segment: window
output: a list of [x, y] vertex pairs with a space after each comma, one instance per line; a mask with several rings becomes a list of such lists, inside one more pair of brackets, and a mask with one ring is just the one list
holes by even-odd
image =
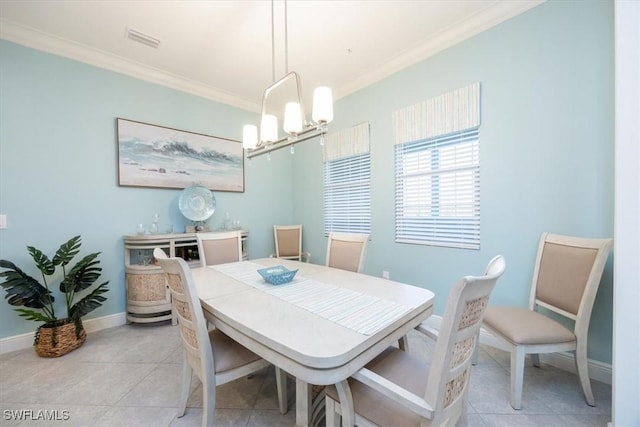
[[370, 152], [365, 153], [354, 155], [333, 160], [327, 160], [324, 164], [324, 199], [325, 233], [335, 232], [371, 233], [371, 208], [370, 185], [371, 180], [370, 163]]
[[397, 144], [395, 149], [396, 199], [396, 242], [479, 249], [480, 245], [480, 172], [478, 127], [441, 136]]

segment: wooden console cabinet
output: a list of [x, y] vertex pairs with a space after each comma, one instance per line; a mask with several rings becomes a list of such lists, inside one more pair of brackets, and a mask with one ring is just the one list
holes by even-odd
[[[171, 297], [160, 266], [156, 263], [152, 255], [154, 248], [158, 247], [164, 250], [169, 257], [180, 257], [186, 260], [191, 267], [198, 267], [200, 263], [198, 253], [196, 233], [177, 233], [173, 234], [124, 235], [125, 279], [127, 306], [126, 311], [127, 322], [144, 323], [163, 321], [171, 319], [172, 324], [176, 324], [176, 318], [172, 310]], [[243, 259], [248, 259], [247, 243], [248, 231], [242, 230], [242, 245]]]

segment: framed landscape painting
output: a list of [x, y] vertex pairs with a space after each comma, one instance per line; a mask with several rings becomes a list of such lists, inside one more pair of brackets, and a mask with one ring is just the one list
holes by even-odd
[[125, 186], [167, 188], [177, 188], [181, 189], [194, 185], [200, 185], [216, 191], [244, 192], [244, 156], [242, 143], [237, 141], [118, 118], [117, 117], [118, 169], [118, 185]]

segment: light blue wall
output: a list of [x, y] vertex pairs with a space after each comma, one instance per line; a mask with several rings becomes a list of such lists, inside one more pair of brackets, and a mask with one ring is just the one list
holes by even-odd
[[[134, 234], [136, 223], [150, 223], [154, 212], [158, 212], [162, 223], [172, 222], [176, 230], [184, 228], [186, 221], [178, 211], [177, 202], [180, 190], [121, 187], [117, 186], [117, 154], [115, 118], [120, 117], [201, 133], [234, 139], [240, 138], [242, 123], [256, 120], [256, 115], [221, 104], [0, 40], [0, 212], [8, 215], [8, 229], [0, 231], [0, 259], [11, 260], [35, 277], [39, 277], [26, 249], [27, 244], [36, 246], [51, 256], [62, 242], [77, 234], [83, 237], [83, 253], [102, 251], [103, 280], [110, 280], [110, 291], [104, 306], [90, 314], [88, 318], [124, 312], [125, 302], [122, 234]], [[269, 164], [254, 161], [245, 167], [246, 193], [215, 192], [217, 210], [209, 223], [214, 227], [220, 226], [227, 212], [250, 230], [249, 251], [251, 256], [265, 256], [273, 251], [272, 223], [292, 221], [291, 166], [290, 158], [278, 152]], [[35, 324], [21, 319], [3, 300], [0, 304], [0, 338], [35, 331]]]
[[[491, 304], [527, 305], [537, 241], [543, 231], [592, 237], [611, 237], [613, 233], [613, 3], [608, 1], [550, 1], [382, 81], [337, 102], [332, 131], [369, 121], [371, 133], [372, 191], [372, 236], [365, 265], [366, 273], [380, 276], [383, 270], [389, 271], [393, 279], [432, 289], [437, 294], [436, 313], [441, 315], [449, 289], [461, 275], [481, 273], [488, 260], [498, 253], [507, 258], [507, 271], [493, 293]], [[481, 250], [475, 251], [394, 243], [394, 180], [391, 112], [395, 110], [477, 81], [481, 82], [482, 103], [481, 148]], [[297, 148], [294, 169], [295, 218], [304, 225], [305, 250], [310, 251], [315, 262], [324, 262], [326, 239], [323, 234], [321, 149], [316, 142]], [[596, 302], [590, 328], [589, 357], [604, 362], [611, 363], [612, 305], [612, 271], [610, 258]]]
[[[390, 270], [392, 278], [436, 291], [436, 314], [441, 314], [450, 287], [461, 275], [481, 273], [487, 261], [498, 252], [506, 256], [509, 268], [492, 295], [492, 304], [526, 304], [538, 237], [544, 231], [598, 237], [613, 235], [613, 4], [609, 1], [551, 1], [337, 102], [332, 131], [367, 121], [371, 124], [373, 231], [364, 271], [375, 276]], [[0, 212], [8, 215], [9, 229], [0, 231], [0, 257], [28, 266], [27, 245], [35, 245], [50, 253], [66, 238], [81, 233], [85, 251], [102, 250], [103, 277], [112, 281], [108, 303], [91, 316], [124, 312], [124, 273], [121, 235], [134, 232], [135, 224], [149, 221], [155, 211], [178, 227], [185, 226], [177, 208], [178, 190], [117, 187], [116, 116], [202, 133], [238, 139], [242, 123], [256, 119], [253, 114], [190, 95], [5, 42], [0, 42]], [[394, 189], [391, 111], [480, 80], [482, 99], [481, 151], [482, 213], [482, 248], [478, 251], [441, 248], [394, 243], [393, 199]], [[270, 162], [261, 156], [246, 167], [246, 193], [216, 193], [218, 209], [211, 223], [219, 225], [227, 211], [250, 229], [250, 256], [265, 256], [273, 251], [272, 223], [303, 223], [305, 249], [312, 253], [312, 262], [323, 263], [326, 248], [322, 211], [322, 154], [317, 141], [297, 145], [295, 157], [283, 150], [274, 154]], [[590, 332], [589, 357], [607, 363], [611, 363], [612, 275], [610, 261], [597, 299]], [[0, 338], [34, 330], [34, 324], [20, 320], [3, 302], [0, 311]]]

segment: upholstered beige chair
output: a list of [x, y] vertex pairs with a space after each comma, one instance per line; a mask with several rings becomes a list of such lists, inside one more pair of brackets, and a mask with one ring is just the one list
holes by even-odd
[[[538, 354], [565, 351], [575, 351], [575, 359], [578, 373], [586, 401], [591, 406], [595, 406], [589, 378], [587, 360], [587, 340], [590, 319], [593, 305], [606, 261], [612, 245], [612, 239], [590, 239], [543, 233], [540, 239], [534, 271], [528, 308], [508, 307], [489, 307], [485, 315], [483, 327], [498, 339], [498, 343], [486, 342], [511, 352], [510, 404], [515, 409], [521, 409], [525, 354], [531, 354], [535, 366], [540, 367]], [[538, 312], [540, 308], [548, 312], [553, 312], [574, 321], [574, 327], [569, 329], [562, 324]]]
[[[453, 426], [466, 411], [472, 352], [477, 344], [477, 335], [490, 294], [497, 280], [505, 271], [505, 259], [499, 255], [490, 261], [484, 277], [466, 276], [460, 279], [450, 291], [440, 329], [437, 334], [422, 324], [417, 329], [436, 341], [430, 364], [411, 354], [391, 346], [345, 382], [339, 384], [345, 392], [340, 397], [336, 386], [326, 387], [326, 413], [327, 427], [338, 426], [342, 415], [344, 425], [350, 425], [351, 420], [360, 426]], [[353, 401], [354, 414], [345, 414], [340, 402], [343, 398]]]
[[363, 268], [369, 234], [345, 233], [331, 232], [328, 237], [326, 260], [326, 265], [332, 267], [355, 272], [361, 272]]
[[[208, 331], [203, 313], [190, 270], [186, 262], [180, 258], [168, 258], [160, 248], [156, 248], [153, 253], [165, 273], [166, 279], [172, 295], [172, 301], [178, 316], [178, 320], [184, 352], [182, 388], [178, 409], [178, 417], [182, 417], [185, 413], [187, 400], [191, 392], [191, 385], [193, 373], [201, 380], [203, 392], [203, 426], [213, 426], [215, 422], [216, 386], [221, 385], [240, 378], [269, 366], [269, 363], [218, 330]], [[286, 395], [278, 388], [281, 413], [286, 412]], [[278, 386], [282, 383], [279, 378]]]
[[311, 255], [307, 252], [302, 252], [302, 225], [274, 225], [275, 257], [300, 261], [310, 262]]
[[200, 260], [203, 267], [212, 265], [242, 261], [242, 250], [241, 231], [231, 231], [229, 232], [203, 232], [197, 233], [198, 248]]

